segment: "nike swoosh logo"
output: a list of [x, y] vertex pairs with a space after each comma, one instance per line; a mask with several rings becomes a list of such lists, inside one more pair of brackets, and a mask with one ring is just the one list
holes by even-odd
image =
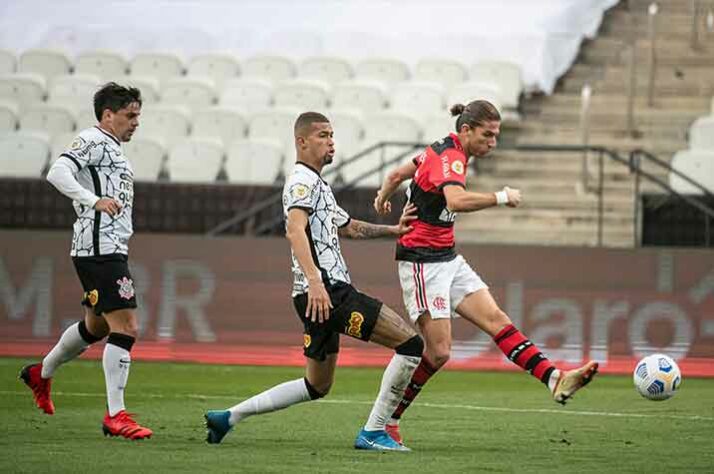
[[360, 438], [366, 443], [371, 446], [374, 446], [375, 444], [375, 442], [368, 439], [364, 437]]
[[128, 364], [132, 361], [129, 359], [120, 359], [120, 361], [119, 362], [124, 364]]

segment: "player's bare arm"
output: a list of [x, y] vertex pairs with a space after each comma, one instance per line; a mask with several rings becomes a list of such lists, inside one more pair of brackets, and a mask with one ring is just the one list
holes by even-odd
[[403, 182], [414, 177], [417, 167], [411, 160], [388, 173], [381, 187], [378, 191], [374, 203], [374, 208], [377, 213], [382, 215], [391, 213], [391, 205], [390, 198]]
[[501, 204], [511, 207], [516, 207], [520, 205], [521, 201], [521, 194], [519, 190], [505, 187], [501, 191], [493, 193], [482, 193], [467, 191], [462, 187], [457, 185], [448, 185], [443, 188], [443, 192], [447, 203], [447, 208], [452, 212], [474, 212]]
[[403, 211], [398, 224], [394, 225], [380, 225], [352, 219], [348, 225], [339, 230], [341, 236], [353, 239], [371, 239], [388, 236], [399, 236], [407, 233], [412, 230], [411, 221], [417, 218], [416, 214], [417, 210], [416, 206], [412, 204], [408, 204]]
[[323, 283], [320, 271], [313, 261], [306, 230], [308, 225], [308, 213], [302, 209], [294, 208], [288, 212], [286, 236], [289, 241], [296, 259], [308, 281], [308, 302], [305, 316], [314, 322], [316, 321], [321, 323], [329, 319], [332, 303]]

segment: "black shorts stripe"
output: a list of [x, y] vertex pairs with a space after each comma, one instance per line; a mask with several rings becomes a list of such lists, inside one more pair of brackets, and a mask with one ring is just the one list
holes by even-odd
[[423, 311], [427, 310], [425, 287], [422, 285], [423, 277], [423, 265], [418, 263], [413, 263], [413, 273], [416, 285], [417, 307], [418, 311]]
[[[94, 216], [93, 235], [93, 240], [94, 256], [100, 256], [100, 248], [99, 235], [101, 224], [101, 211], [96, 211]], [[98, 173], [94, 166], [88, 166], [92, 179], [94, 187], [95, 194], [101, 198], [102, 194], [101, 189], [101, 185]]]
[[82, 167], [78, 160], [72, 156], [66, 153], [62, 153], [60, 156], [60, 157], [64, 157], [69, 159], [77, 166], [78, 170], [78, 171], [82, 169]]

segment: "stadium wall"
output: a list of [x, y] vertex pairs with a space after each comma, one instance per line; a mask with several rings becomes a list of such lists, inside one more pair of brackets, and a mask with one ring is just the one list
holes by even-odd
[[[551, 358], [573, 366], [590, 357], [602, 361], [604, 372], [629, 373], [637, 357], [657, 351], [672, 355], [689, 376], [714, 376], [714, 253], [710, 250], [665, 248], [627, 250], [518, 246], [468, 245], [459, 249], [489, 285], [502, 308]], [[205, 238], [193, 236], [141, 234], [132, 239], [131, 267], [138, 294], [141, 340], [132, 354], [138, 359], [267, 365], [302, 365], [302, 328], [294, 313], [290, 296], [289, 245], [284, 238]], [[49, 349], [63, 328], [82, 316], [81, 289], [68, 253], [70, 236], [67, 232], [4, 231], [0, 232], [0, 355], [37, 356]], [[391, 241], [364, 242], [343, 241], [344, 251], [355, 285], [404, 313]], [[514, 370], [487, 337], [459, 319], [454, 324], [454, 346], [450, 368]], [[344, 337], [340, 365], [383, 365], [391, 355], [388, 351]], [[87, 357], [101, 357], [101, 346], [87, 350]]]

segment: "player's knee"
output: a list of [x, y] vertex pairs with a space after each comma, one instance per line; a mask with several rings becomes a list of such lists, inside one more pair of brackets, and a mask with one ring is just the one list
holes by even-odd
[[319, 384], [313, 384], [306, 378], [304, 378], [304, 381], [311, 400], [319, 399], [325, 397], [329, 392], [331, 388], [333, 382], [326, 382]]
[[447, 363], [450, 357], [450, 345], [440, 345], [429, 351], [428, 356], [429, 360], [436, 369], [440, 368]]
[[422, 338], [418, 335], [415, 335], [409, 339], [405, 342], [395, 348], [396, 353], [401, 355], [415, 357], [421, 357], [424, 349], [424, 343]]

